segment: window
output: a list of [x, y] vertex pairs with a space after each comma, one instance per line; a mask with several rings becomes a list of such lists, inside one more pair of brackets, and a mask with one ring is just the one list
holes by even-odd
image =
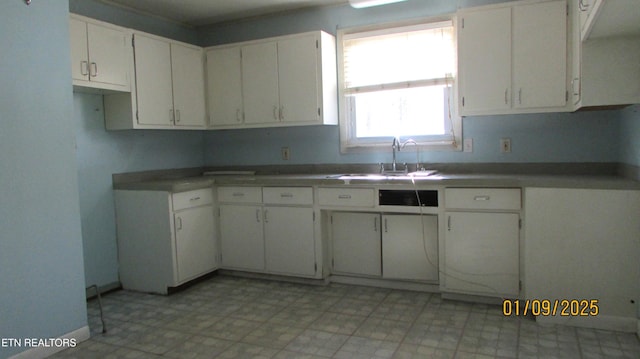
[[390, 146], [393, 137], [412, 138], [423, 148], [432, 148], [460, 150], [461, 120], [455, 113], [455, 94], [456, 48], [453, 20], [448, 20], [372, 29], [355, 29], [339, 30], [338, 37], [340, 62], [341, 148], [343, 152], [355, 151]]

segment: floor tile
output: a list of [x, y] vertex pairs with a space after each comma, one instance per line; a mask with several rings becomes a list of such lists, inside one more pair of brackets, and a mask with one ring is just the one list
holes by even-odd
[[504, 317], [500, 306], [462, 302], [444, 299], [438, 294], [337, 284], [322, 286], [215, 275], [169, 296], [154, 295], [123, 290], [102, 295], [107, 332], [103, 333], [97, 300], [88, 301], [87, 308], [91, 339], [57, 354], [52, 358], [129, 358], [136, 359], [159, 358], [277, 358], [281, 359], [354, 358], [519, 358], [569, 359], [610, 358], [640, 358], [640, 341], [635, 334], [565, 326], [542, 326], [530, 317]]
[[333, 356], [350, 337], [346, 335], [309, 329], [303, 332], [290, 343], [285, 349], [288, 351], [296, 352], [306, 354], [310, 354], [327, 357]]
[[341, 348], [335, 354], [332, 358], [345, 359], [381, 359], [392, 358], [400, 342], [397, 342], [365, 338], [353, 336], [347, 340]]

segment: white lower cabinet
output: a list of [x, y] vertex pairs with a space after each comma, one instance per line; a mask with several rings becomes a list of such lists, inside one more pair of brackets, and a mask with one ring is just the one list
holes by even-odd
[[448, 212], [447, 217], [447, 230], [444, 243], [444, 264], [443, 283], [447, 291], [482, 294], [493, 296], [509, 295], [513, 296], [519, 293], [519, 215], [512, 213], [484, 213], [462, 212]]
[[331, 232], [333, 257], [332, 261], [333, 273], [338, 274], [372, 276], [380, 277], [382, 273], [381, 250], [380, 221], [380, 214], [376, 213], [338, 212], [331, 213]]
[[178, 282], [182, 282], [194, 278], [199, 275], [212, 269], [212, 264], [216, 263], [217, 256], [211, 254], [217, 253], [216, 244], [214, 240], [214, 232], [213, 209], [211, 205], [207, 206], [187, 209], [175, 213], [174, 217], [176, 241], [176, 250], [177, 272]]
[[445, 192], [446, 220], [446, 229], [443, 244], [443, 259], [441, 277], [441, 287], [443, 291], [497, 297], [517, 297], [520, 291], [519, 262], [519, 245], [521, 194], [521, 189], [463, 188], [447, 188]]
[[398, 279], [428, 281], [438, 281], [438, 265], [437, 234], [438, 228], [436, 215], [387, 214], [383, 214], [382, 219], [383, 226], [382, 235], [382, 262], [383, 266], [382, 277], [388, 279]]
[[117, 234], [120, 280], [124, 289], [166, 294], [169, 288], [178, 286], [218, 268], [218, 258], [212, 190], [208, 188], [174, 194], [162, 191], [137, 191], [115, 190], [115, 200], [117, 219]]
[[349, 212], [333, 212], [331, 216], [331, 233], [333, 253], [333, 272], [337, 274], [361, 276], [381, 277], [385, 279], [394, 279], [418, 281], [438, 281], [437, 216], [433, 215], [363, 213]]
[[230, 269], [263, 271], [265, 269], [264, 248], [262, 216], [262, 210], [261, 206], [251, 205], [241, 205], [225, 204], [220, 206], [220, 235], [222, 259], [222, 267]]
[[218, 187], [218, 196], [220, 203], [220, 229], [222, 260], [222, 267], [226, 269], [306, 277], [315, 277], [322, 272], [317, 259], [315, 213], [313, 207], [313, 191], [311, 187], [230, 187]]
[[265, 254], [267, 271], [272, 273], [301, 276], [315, 276], [317, 269], [315, 250], [314, 223], [314, 212], [312, 207], [284, 207], [266, 206], [264, 210]]

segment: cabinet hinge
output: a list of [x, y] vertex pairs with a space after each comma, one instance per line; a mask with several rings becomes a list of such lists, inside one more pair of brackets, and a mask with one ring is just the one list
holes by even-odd
[[518, 225], [521, 230], [522, 226], [522, 219], [519, 219], [518, 224]]
[[463, 17], [461, 20], [461, 28], [464, 29], [465, 24], [464, 19]]
[[314, 263], [314, 272], [317, 273], [317, 263], [318, 262]]
[[320, 41], [316, 40], [316, 47], [318, 50], [319, 46], [319, 42]]
[[313, 220], [315, 223], [316, 217], [316, 215], [315, 210], [312, 214], [313, 216]]
[[318, 116], [321, 116], [321, 110], [322, 109], [318, 108]]
[[464, 108], [465, 104], [465, 98], [463, 95], [462, 100], [462, 105]]
[[331, 214], [330, 219], [330, 223], [333, 224], [333, 217]]
[[569, 100], [569, 91], [566, 91], [565, 94], [565, 102], [568, 102]]

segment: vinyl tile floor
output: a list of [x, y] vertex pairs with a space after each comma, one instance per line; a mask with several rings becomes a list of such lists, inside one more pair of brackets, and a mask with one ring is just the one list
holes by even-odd
[[437, 294], [336, 284], [318, 286], [216, 275], [168, 297], [121, 290], [104, 295], [102, 299], [107, 332], [103, 335], [97, 299], [87, 302], [91, 339], [56, 354], [52, 358], [190, 358], [499, 358], [640, 358], [640, 342], [635, 334], [561, 326], [541, 326], [530, 318], [503, 316], [501, 307], [446, 300]]

